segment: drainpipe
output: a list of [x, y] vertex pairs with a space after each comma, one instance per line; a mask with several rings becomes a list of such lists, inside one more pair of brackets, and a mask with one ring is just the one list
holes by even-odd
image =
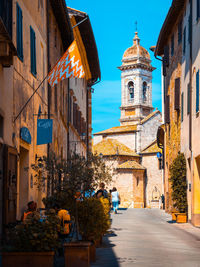
[[190, 35], [191, 33], [190, 38], [190, 107], [189, 124], [189, 148], [191, 152], [191, 160], [192, 158], [192, 54], [193, 56], [192, 51], [192, 36], [193, 38], [192, 33], [192, 28], [193, 14], [192, 9], [193, 11], [193, 2], [194, 1], [190, 0], [190, 28], [191, 30]]
[[[51, 69], [50, 60], [50, 51], [49, 34], [49, 13], [50, 5], [49, 0], [47, 0], [46, 3], [46, 13], [47, 33], [47, 62], [48, 74], [50, 70]], [[48, 101], [48, 119], [50, 119], [50, 115], [51, 109], [50, 111], [51, 99], [51, 89], [49, 83], [48, 84], [48, 90], [47, 88], [48, 97], [47, 95]], [[48, 178], [47, 180], [47, 196], [51, 195], [50, 194], [50, 182]], [[50, 152], [50, 145], [48, 142], [47, 147], [47, 158], [49, 158]]]

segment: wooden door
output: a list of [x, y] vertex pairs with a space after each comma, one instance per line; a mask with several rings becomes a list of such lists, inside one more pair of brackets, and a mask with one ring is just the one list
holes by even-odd
[[4, 224], [14, 223], [16, 222], [17, 202], [17, 150], [11, 147], [6, 146], [5, 148], [4, 167], [5, 165], [4, 178], [4, 213], [3, 220]]

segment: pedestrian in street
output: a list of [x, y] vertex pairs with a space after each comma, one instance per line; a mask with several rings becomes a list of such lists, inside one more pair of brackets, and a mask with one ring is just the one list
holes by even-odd
[[28, 208], [23, 214], [21, 220], [24, 221], [27, 217], [30, 213], [31, 214], [37, 210], [37, 203], [33, 201], [29, 201], [31, 202], [28, 202], [27, 207]]
[[117, 212], [120, 202], [120, 196], [118, 192], [116, 187], [113, 187], [111, 195], [111, 200], [114, 213], [117, 214]]
[[96, 196], [98, 198], [102, 197], [107, 198], [108, 198], [108, 193], [106, 189], [105, 188], [105, 184], [104, 183], [100, 183], [100, 189], [97, 191]]

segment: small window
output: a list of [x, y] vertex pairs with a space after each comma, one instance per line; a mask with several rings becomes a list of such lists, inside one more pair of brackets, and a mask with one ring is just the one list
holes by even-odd
[[17, 11], [16, 17], [17, 15], [16, 21], [17, 19], [16, 32], [17, 30], [16, 36], [17, 34], [17, 54], [20, 60], [23, 61], [23, 21], [22, 10], [18, 4], [17, 2], [16, 13]]
[[143, 101], [145, 102], [147, 99], [147, 83], [145, 82], [143, 82]]
[[136, 182], [137, 186], [139, 186], [139, 177], [137, 177]]
[[182, 93], [181, 96], [181, 122], [183, 122], [184, 112], [184, 93]]
[[200, 0], [197, 0], [197, 12], [196, 16], [197, 22], [199, 20], [200, 16]]
[[191, 94], [190, 93], [190, 85], [188, 82], [187, 91], [187, 113], [189, 116], [190, 112], [190, 98]]
[[57, 85], [55, 85], [54, 90], [54, 104], [55, 106], [54, 105], [56, 115], [57, 113]]
[[182, 20], [181, 20], [178, 25], [178, 44], [181, 44], [182, 42]]
[[171, 40], [171, 56], [175, 55], [174, 54], [174, 35], [172, 35]]
[[31, 56], [31, 72], [35, 77], [37, 73], [36, 70], [36, 40], [35, 33], [32, 27], [30, 25], [30, 48], [31, 52], [30, 50]]
[[134, 84], [131, 80], [128, 84], [129, 96], [129, 97], [131, 100], [134, 99]]
[[3, 138], [3, 132], [4, 128], [3, 130], [4, 126], [4, 120], [2, 116], [0, 114], [0, 138]]
[[196, 74], [196, 112], [199, 112], [199, 69]]
[[162, 168], [162, 158], [159, 158], [158, 161], [158, 169], [161, 170]]
[[185, 54], [186, 48], [186, 27], [184, 27], [183, 36], [183, 54]]
[[57, 46], [57, 27], [55, 25], [54, 34], [54, 45], [56, 49]]

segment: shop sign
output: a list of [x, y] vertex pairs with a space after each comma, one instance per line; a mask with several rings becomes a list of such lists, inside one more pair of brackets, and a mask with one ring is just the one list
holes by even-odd
[[21, 139], [29, 144], [31, 144], [31, 135], [29, 130], [27, 129], [29, 128], [23, 127], [20, 129], [20, 137]]

